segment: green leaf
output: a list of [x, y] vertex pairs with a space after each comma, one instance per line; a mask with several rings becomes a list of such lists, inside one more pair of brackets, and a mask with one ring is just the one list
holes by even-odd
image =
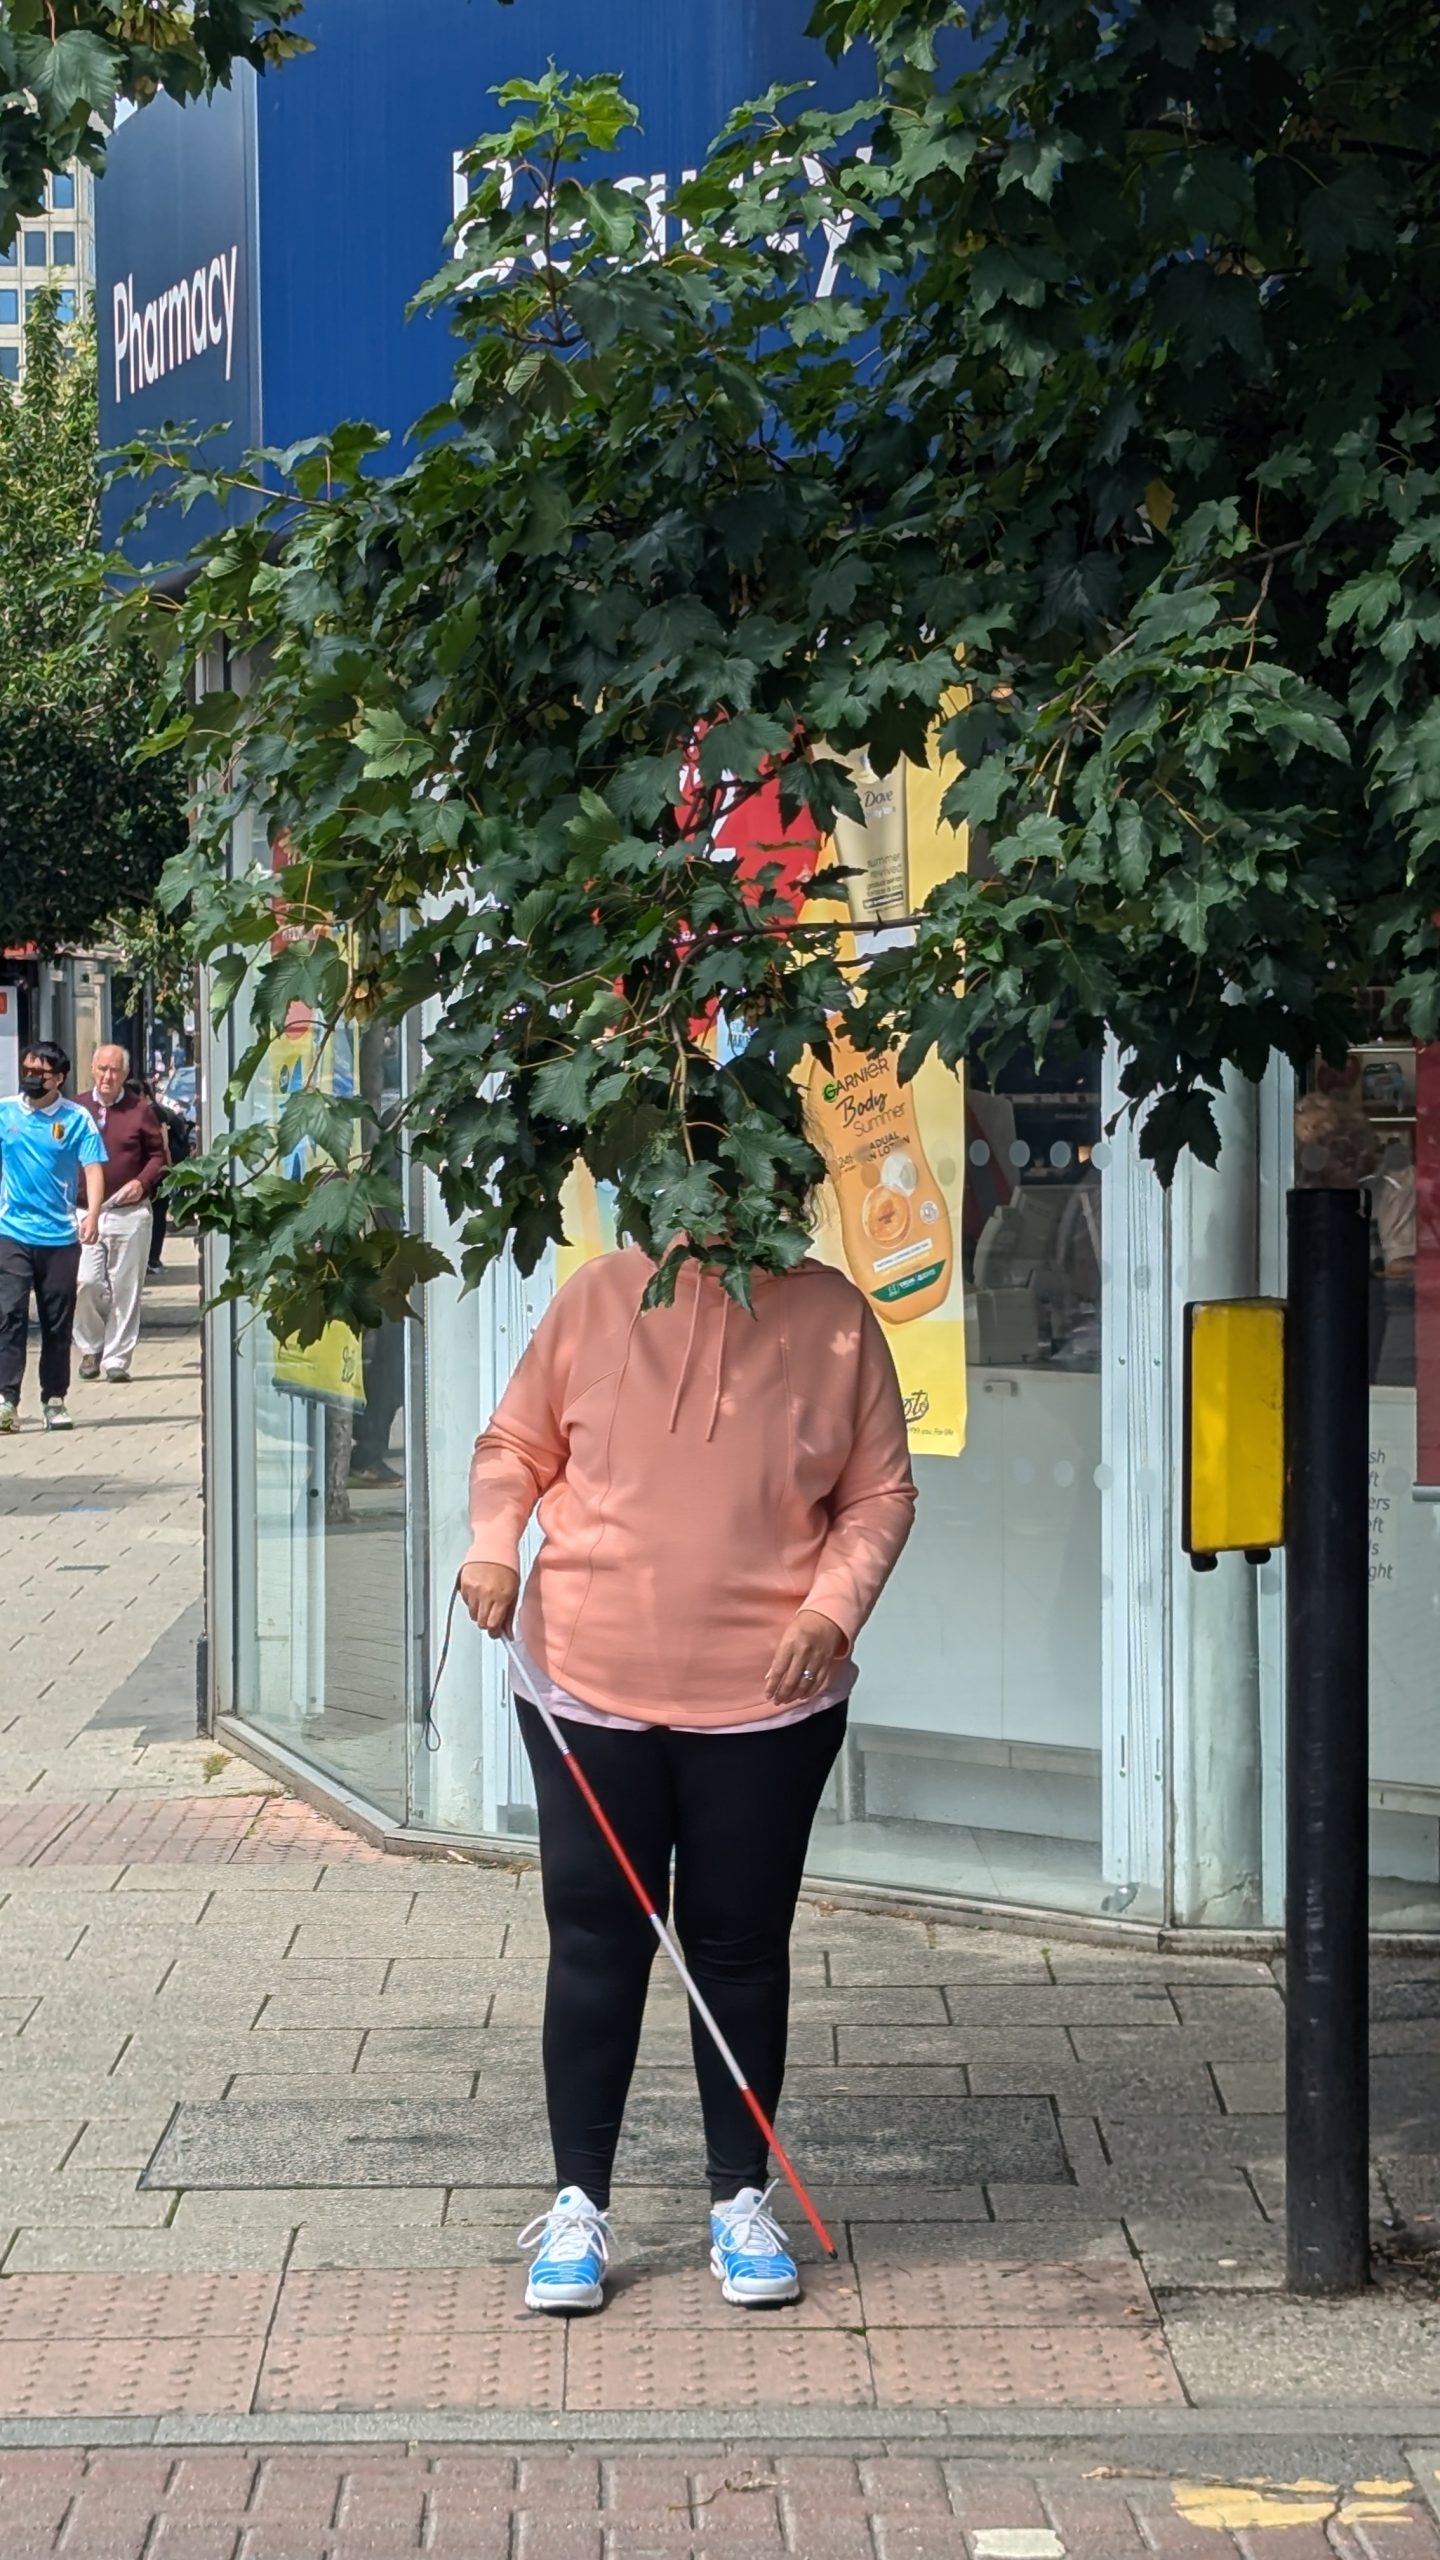
[[77, 107], [83, 106], [107, 124], [113, 122], [116, 85], [122, 57], [116, 48], [91, 29], [76, 25], [53, 37], [21, 36], [15, 42], [15, 55], [21, 79], [37, 96], [57, 128], [68, 121]]

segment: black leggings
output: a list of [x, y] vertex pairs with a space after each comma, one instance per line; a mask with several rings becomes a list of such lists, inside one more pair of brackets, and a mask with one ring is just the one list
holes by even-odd
[[[788, 2025], [789, 1939], [813, 1818], [845, 1731], [843, 1703], [769, 1733], [720, 1735], [658, 1727], [640, 1734], [567, 1721], [564, 1733], [662, 1916], [668, 1912], [671, 1855], [675, 1860], [675, 1926], [694, 1977], [766, 2113], [773, 2120], [783, 2081]], [[612, 2169], [638, 2048], [655, 1938], [532, 1703], [517, 1699], [518, 1720], [534, 1776], [539, 1815], [543, 1897], [551, 1941], [542, 2047], [557, 2184], [578, 2185], [602, 2208], [609, 2202]], [[767, 2183], [767, 2152], [739, 2092], [692, 2012], [692, 2049], [702, 2108], [712, 2198]]]

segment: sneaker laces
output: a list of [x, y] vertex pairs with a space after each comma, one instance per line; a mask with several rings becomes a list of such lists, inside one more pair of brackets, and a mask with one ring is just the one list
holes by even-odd
[[518, 2233], [516, 2246], [563, 2264], [578, 2264], [593, 2252], [598, 2255], [602, 2269], [608, 2264], [609, 2232], [605, 2214], [588, 2202], [581, 2204], [554, 2204]]
[[788, 2236], [768, 2206], [778, 2181], [774, 2181], [762, 2194], [756, 2192], [751, 2199], [740, 2198], [714, 2209], [724, 2223], [727, 2240], [742, 2252], [755, 2255], [788, 2255]]

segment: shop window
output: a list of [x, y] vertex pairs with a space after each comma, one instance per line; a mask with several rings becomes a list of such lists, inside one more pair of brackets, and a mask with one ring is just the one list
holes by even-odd
[[[408, 1582], [409, 1538], [421, 1511], [410, 1502], [405, 1413], [410, 1326], [392, 1321], [365, 1336], [334, 1323], [313, 1347], [281, 1343], [247, 1314], [231, 1334], [233, 1548], [237, 1641], [230, 1699], [235, 1713], [388, 1815], [406, 1816], [410, 1653]], [[401, 1097], [405, 1035], [388, 1025], [328, 1026], [297, 1002], [243, 1106], [244, 1117], [276, 1122], [289, 1095], [312, 1077], [337, 1094], [364, 1096], [376, 1115], [392, 1112]], [[235, 1017], [219, 1037], [211, 1074], [222, 1091], [247, 1034]], [[303, 1141], [288, 1164], [298, 1172], [310, 1151]]]
[[1366, 1202], [1371, 1247], [1365, 1347], [1369, 1380], [1371, 1908], [1378, 1927], [1440, 1929], [1440, 1503], [1423, 1483], [1417, 1437], [1417, 1111], [1417, 1054], [1414, 1047], [1376, 1034], [1336, 1069], [1318, 1063], [1295, 1107], [1294, 1180], [1301, 1187], [1359, 1188]]
[[951, 1454], [914, 1454], [920, 1498], [915, 1534], [861, 1646], [862, 1671], [840, 1773], [811, 1845], [815, 1872], [855, 1881], [900, 1882], [987, 1899], [1100, 1912], [1110, 1894], [1101, 1872], [1101, 1199], [1099, 1061], [1013, 1068], [991, 1081], [972, 1063], [955, 1114], [964, 1121], [959, 1270], [965, 1345], [964, 1444]]

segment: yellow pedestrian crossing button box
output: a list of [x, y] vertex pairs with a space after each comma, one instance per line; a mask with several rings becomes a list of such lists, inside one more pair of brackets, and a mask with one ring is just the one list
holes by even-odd
[[1284, 1301], [1257, 1299], [1194, 1302], [1185, 1309], [1185, 1345], [1182, 1543], [1198, 1570], [1213, 1567], [1221, 1553], [1242, 1552], [1253, 1562], [1263, 1562], [1284, 1538]]

